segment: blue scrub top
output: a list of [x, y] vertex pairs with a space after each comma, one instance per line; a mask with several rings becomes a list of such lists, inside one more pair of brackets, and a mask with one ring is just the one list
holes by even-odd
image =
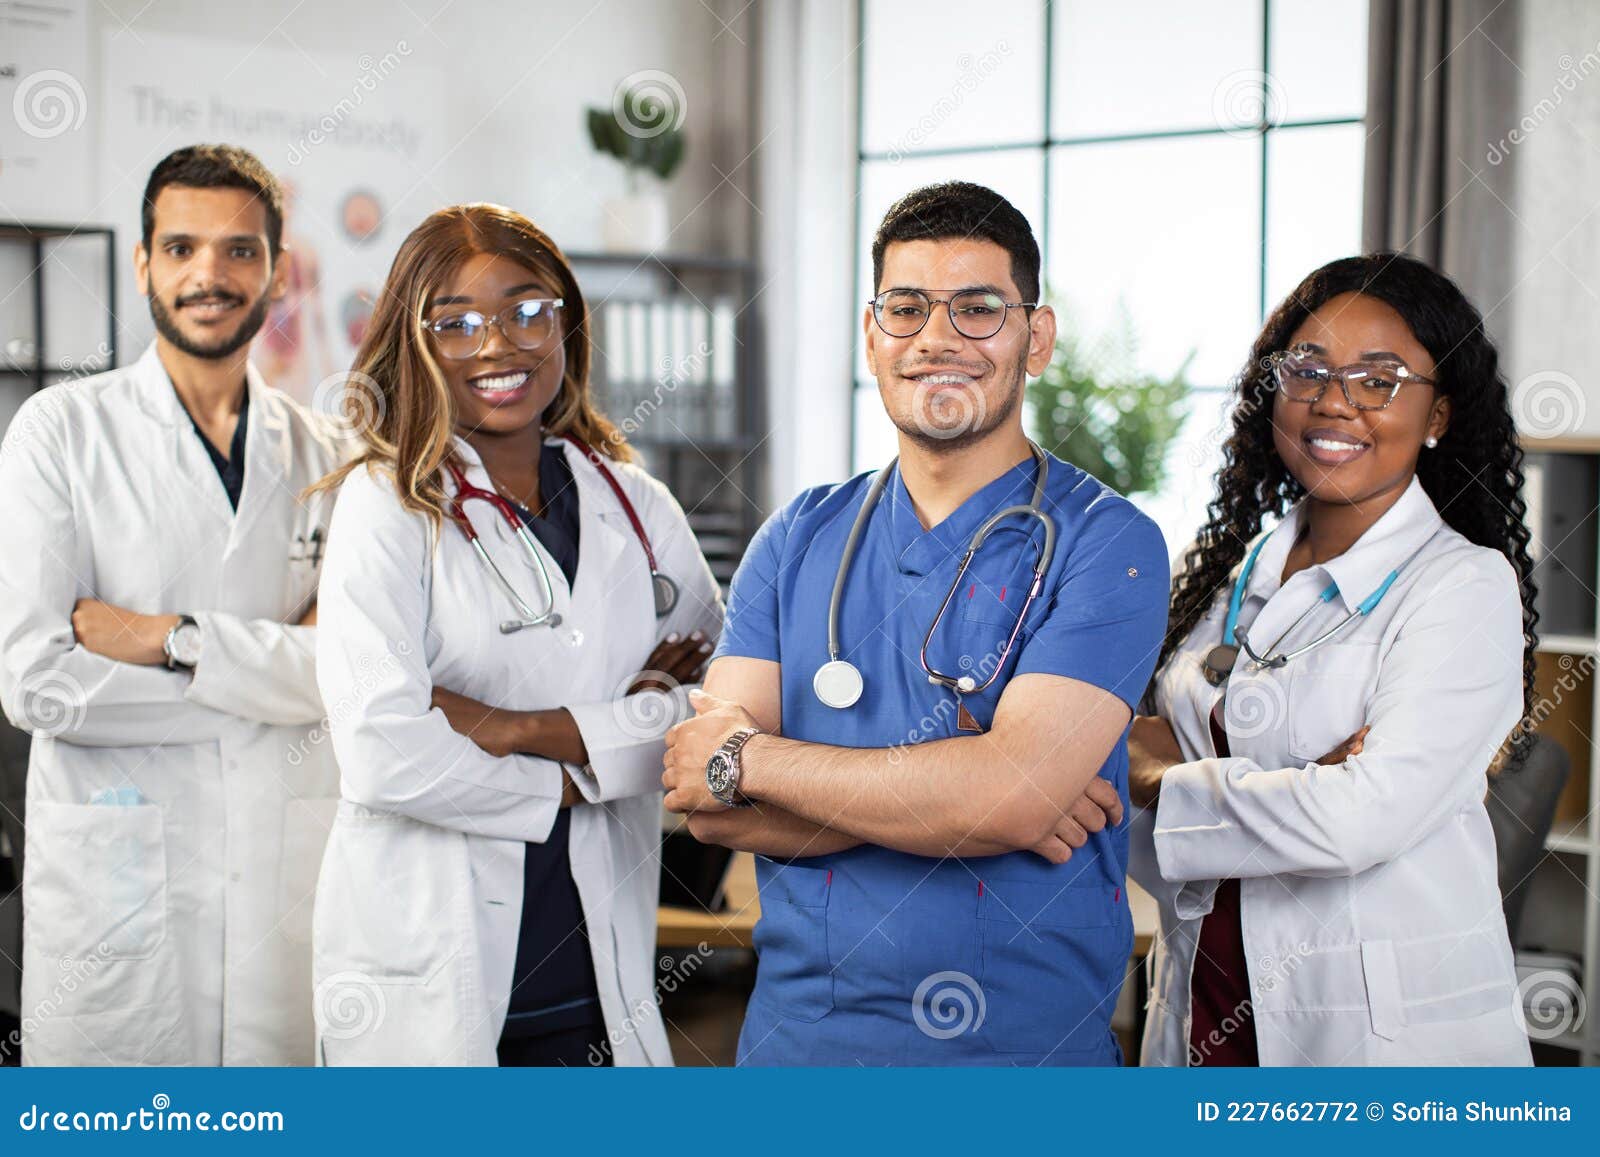
[[[1055, 866], [1029, 851], [972, 859], [919, 857], [874, 846], [788, 862], [757, 856], [763, 915], [754, 935], [759, 957], [757, 980], [740, 1041], [741, 1064], [1118, 1064], [1122, 1058], [1109, 1024], [1133, 943], [1125, 886], [1127, 826], [1092, 836], [1066, 865]], [[806, 491], [764, 524], [736, 573], [718, 653], [781, 662], [783, 734], [798, 740], [855, 747], [901, 747], [958, 735], [956, 695], [927, 681], [917, 655], [975, 528], [995, 510], [1029, 501], [1038, 469], [1032, 457], [982, 488], [938, 526], [924, 531], [896, 468], [866, 529], [845, 587], [840, 616], [841, 653], [861, 670], [866, 687], [857, 703], [844, 711], [822, 705], [812, 692], [812, 675], [827, 660], [828, 601], [846, 540], [872, 475]], [[987, 729], [1009, 678], [1036, 671], [1072, 678], [1112, 691], [1133, 709], [1150, 678], [1166, 625], [1169, 573], [1162, 534], [1132, 504], [1074, 466], [1052, 457], [1043, 507], [1057, 522], [1055, 558], [1001, 675], [986, 692], [965, 696], [966, 708]], [[1042, 527], [1020, 516], [1000, 524], [974, 559], [928, 651], [936, 670], [987, 677], [1025, 599]], [[1126, 739], [1118, 742], [1100, 771], [1128, 800]]]

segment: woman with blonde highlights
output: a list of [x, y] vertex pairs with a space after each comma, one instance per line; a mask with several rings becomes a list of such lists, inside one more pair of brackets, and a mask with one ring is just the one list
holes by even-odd
[[663, 732], [688, 713], [684, 684], [696, 679], [722, 621], [720, 594], [681, 510], [668, 491], [635, 464], [633, 451], [588, 395], [590, 352], [584, 297], [560, 249], [528, 219], [498, 205], [470, 204], [434, 212], [401, 245], [351, 374], [346, 407], [364, 446], [353, 462], [318, 485], [339, 490], [320, 592], [319, 675], [341, 772], [342, 800], [323, 865], [314, 920], [319, 1056], [325, 1064], [671, 1064], [653, 992]]

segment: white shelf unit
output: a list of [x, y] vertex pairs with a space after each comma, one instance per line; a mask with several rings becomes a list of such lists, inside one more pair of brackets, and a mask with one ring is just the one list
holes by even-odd
[[[1527, 941], [1530, 922], [1550, 934], [1553, 946], [1577, 951], [1582, 960], [1584, 1019], [1572, 1031], [1541, 1043], [1577, 1052], [1580, 1065], [1600, 1065], [1600, 697], [1594, 685], [1600, 673], [1600, 611], [1595, 594], [1600, 591], [1600, 544], [1591, 552], [1584, 543], [1577, 558], [1564, 545], [1574, 537], [1585, 542], [1575, 524], [1594, 519], [1600, 496], [1591, 486], [1552, 490], [1553, 472], [1528, 486], [1529, 526], [1534, 535], [1535, 580], [1566, 583], [1569, 595], [1580, 595], [1587, 622], [1570, 622], [1575, 603], [1569, 596], [1560, 615], [1547, 622], [1541, 605], [1539, 694], [1551, 697], [1555, 679], [1570, 674], [1575, 696], [1540, 724], [1539, 731], [1562, 743], [1572, 760], [1571, 773], [1561, 806], [1546, 842], [1547, 855], [1536, 873], [1520, 940]], [[1550, 459], [1587, 458], [1590, 468], [1600, 460], [1600, 437], [1542, 439], [1523, 437], [1530, 471], [1550, 470]], [[1550, 522], [1555, 506], [1565, 507], [1566, 521]], [[1557, 564], [1549, 556], [1559, 550], [1563, 556]]]

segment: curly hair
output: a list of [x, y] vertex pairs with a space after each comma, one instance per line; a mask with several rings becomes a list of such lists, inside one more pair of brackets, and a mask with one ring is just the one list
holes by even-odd
[[1169, 627], [1157, 665], [1158, 670], [1212, 606], [1268, 515], [1280, 516], [1305, 492], [1274, 450], [1272, 417], [1274, 381], [1268, 360], [1318, 308], [1335, 297], [1354, 291], [1393, 307], [1435, 361], [1437, 389], [1452, 400], [1452, 420], [1437, 446], [1420, 457], [1416, 475], [1445, 522], [1471, 542], [1503, 553], [1518, 575], [1522, 601], [1524, 714], [1511, 738], [1514, 750], [1521, 750], [1534, 700], [1537, 610], [1525, 515], [1523, 461], [1497, 351], [1485, 331], [1482, 318], [1452, 280], [1421, 262], [1396, 252], [1338, 259], [1312, 272], [1273, 312], [1252, 347], [1250, 358], [1236, 382], [1232, 426], [1204, 526], [1183, 559], [1173, 583]]

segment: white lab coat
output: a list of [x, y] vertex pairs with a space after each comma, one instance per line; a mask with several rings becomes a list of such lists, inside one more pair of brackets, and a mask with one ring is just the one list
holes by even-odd
[[[1189, 987], [1200, 924], [1221, 878], [1241, 879], [1241, 923], [1262, 1065], [1525, 1065], [1531, 1062], [1497, 882], [1495, 843], [1484, 804], [1487, 765], [1522, 712], [1521, 600], [1514, 571], [1501, 553], [1472, 544], [1445, 524], [1415, 479], [1403, 497], [1343, 555], [1280, 581], [1303, 511], [1297, 506], [1264, 547], [1249, 582], [1239, 622], [1259, 651], [1267, 647], [1335, 579], [1341, 595], [1314, 613], [1285, 644], [1312, 640], [1380, 586], [1386, 574], [1426, 541], [1375, 610], [1339, 636], [1277, 670], [1255, 671], [1242, 654], [1230, 682], [1224, 715], [1231, 758], [1216, 758], [1207, 718], [1221, 692], [1204, 681], [1200, 662], [1220, 637], [1231, 584], [1161, 670], [1155, 686], [1157, 712], [1171, 724], [1187, 761], [1166, 773], [1156, 806], [1134, 820], [1131, 872], [1160, 902], [1161, 934], [1153, 954], [1144, 1064], [1188, 1063]], [[1362, 753], [1329, 767], [1315, 762], [1364, 724], [1372, 725]]]
[[[336, 772], [329, 745], [313, 738], [323, 711], [314, 676], [314, 629], [293, 626], [315, 594], [318, 562], [296, 544], [327, 524], [330, 500], [299, 501], [299, 492], [338, 464], [343, 446], [333, 427], [248, 373], [249, 408], [243, 493], [237, 515], [152, 345], [132, 367], [47, 388], [19, 409], [0, 451], [0, 490], [9, 502], [0, 575], [0, 698], [11, 721], [34, 733], [27, 786], [23, 1008], [27, 1064], [289, 1064], [312, 1060], [310, 932], [316, 865], [335, 806]], [[79, 597], [95, 597], [144, 613], [191, 613], [201, 626], [201, 659], [194, 674], [115, 662], [76, 646], [69, 615]], [[131, 807], [89, 803], [95, 792], [135, 788], [144, 802]]]
[[[522, 909], [524, 845], [547, 837], [558, 812], [562, 764], [527, 755], [493, 758], [429, 706], [434, 685], [509, 709], [568, 708], [582, 733], [592, 764], [570, 770], [588, 802], [573, 808], [569, 855], [591, 942], [602, 1012], [619, 1066], [672, 1063], [653, 992], [664, 730], [688, 714], [685, 690], [624, 697], [657, 642], [672, 631], [718, 633], [721, 596], [685, 518], [666, 488], [632, 465], [611, 465], [652, 540], [660, 568], [682, 588], [674, 613], [657, 621], [644, 553], [613, 491], [580, 452], [565, 446], [579, 493], [579, 570], [571, 592], [554, 560], [545, 556], [562, 625], [499, 633], [513, 609], [456, 525], [446, 519], [437, 537], [423, 516], [405, 511], [386, 477], [357, 469], [342, 486], [321, 587], [318, 674], [329, 709], [344, 794], [322, 869], [314, 921], [320, 1058], [327, 1064], [493, 1064], [508, 1004]], [[541, 606], [533, 568], [501, 517], [485, 502], [466, 505], [483, 544], [531, 606]], [[471, 484], [492, 488], [475, 451], [459, 437], [455, 445]]]

